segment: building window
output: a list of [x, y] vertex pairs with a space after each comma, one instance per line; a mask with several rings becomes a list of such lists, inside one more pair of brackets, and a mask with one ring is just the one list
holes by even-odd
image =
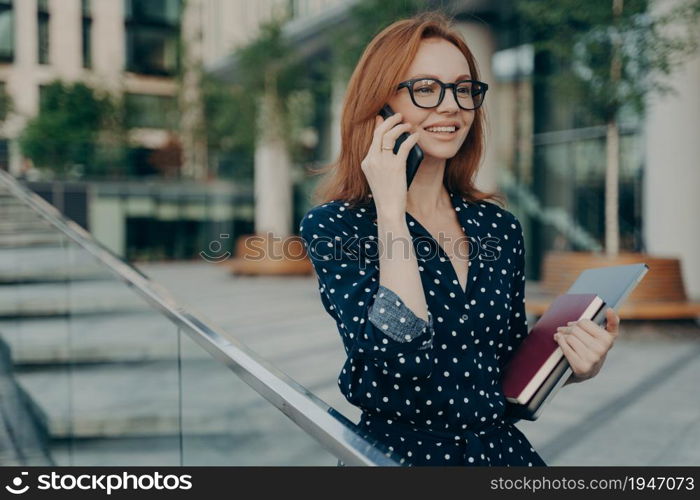
[[149, 0], [148, 2], [132, 0], [125, 0], [125, 10], [127, 70], [141, 74], [171, 76], [177, 72], [179, 65], [179, 41], [181, 10], [181, 0]]
[[125, 99], [127, 122], [127, 126], [131, 128], [146, 128], [169, 129], [176, 128], [178, 119], [176, 98], [171, 96], [166, 96], [126, 93]]
[[[0, 125], [6, 119], [9, 111], [9, 97], [6, 93], [5, 82], [0, 82]], [[0, 170], [9, 171], [9, 142], [6, 138], [0, 137]]]
[[14, 55], [14, 21], [13, 4], [12, 0], [0, 0], [0, 62], [12, 62]]
[[37, 0], [37, 11], [38, 33], [38, 60], [39, 64], [49, 64], [49, 44], [50, 40], [49, 33], [49, 27], [50, 17], [48, 5], [48, 0]]
[[88, 68], [92, 68], [92, 46], [91, 42], [92, 24], [92, 0], [81, 0], [82, 6], [82, 53], [83, 67]]
[[0, 123], [1, 125], [10, 113], [12, 105], [11, 98], [7, 92], [5, 82], [0, 81]]
[[0, 138], [0, 170], [9, 171], [9, 141], [6, 139]]
[[298, 16], [299, 12], [298, 0], [288, 0], [288, 10], [289, 18], [293, 19]]
[[38, 84], [39, 104], [39, 111], [42, 112], [47, 110], [46, 99], [47, 85]]

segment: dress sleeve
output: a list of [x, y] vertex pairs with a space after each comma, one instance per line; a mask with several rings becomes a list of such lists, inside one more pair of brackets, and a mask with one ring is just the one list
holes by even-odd
[[514, 221], [511, 226], [514, 231], [513, 237], [514, 241], [511, 260], [514, 262], [514, 269], [511, 287], [510, 299], [509, 330], [506, 358], [501, 362], [501, 366], [504, 366], [528, 334], [528, 324], [525, 305], [525, 284], [526, 280], [525, 271], [525, 249], [523, 233], [521, 225], [518, 219], [514, 217]]
[[379, 285], [379, 268], [377, 256], [378, 241], [373, 236], [357, 236], [350, 223], [342, 219], [350, 216], [323, 209], [323, 205], [309, 212], [301, 222], [300, 233], [318, 278], [320, 295], [325, 308], [336, 321], [347, 355], [351, 357], [368, 361], [400, 378], [402, 374], [414, 378], [430, 376], [434, 364], [433, 353], [433, 318], [429, 311], [428, 322], [416, 315], [392, 289]]

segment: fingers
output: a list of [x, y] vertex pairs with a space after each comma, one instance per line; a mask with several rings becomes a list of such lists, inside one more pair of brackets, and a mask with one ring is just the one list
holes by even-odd
[[590, 320], [586, 319], [568, 323], [566, 327], [559, 327], [554, 337], [570, 364], [575, 375], [580, 375], [589, 378], [597, 373], [618, 334], [619, 318], [612, 308], [606, 309], [607, 330]]
[[401, 121], [401, 117], [402, 117], [400, 113], [396, 113], [385, 120], [380, 116], [378, 114], [374, 121], [378, 122], [374, 129], [372, 145], [377, 151], [381, 150], [382, 144], [383, 146], [382, 140], [385, 133]]
[[594, 366], [594, 363], [584, 355], [583, 357], [580, 352], [585, 352], [585, 348], [575, 337], [559, 334], [557, 341], [571, 367], [574, 374], [578, 377], [591, 377], [590, 373]]
[[575, 351], [579, 358], [583, 361], [587, 361], [589, 357], [590, 352], [584, 343], [577, 337], [573, 335], [565, 335], [566, 340], [569, 346]]
[[606, 312], [607, 321], [606, 328], [608, 331], [616, 336], [619, 332], [619, 328], [620, 320], [619, 316], [612, 308], [608, 308]]
[[411, 149], [418, 141], [420, 136], [418, 132], [413, 132], [415, 133], [410, 134], [408, 138], [401, 144], [397, 153], [398, 157], [405, 162]]
[[619, 318], [613, 309], [608, 309], [607, 314], [608, 321], [605, 328], [588, 319], [584, 319], [574, 322], [568, 322], [567, 327], [577, 325], [592, 336], [604, 344], [608, 343], [612, 344], [618, 335], [619, 331]]
[[412, 129], [412, 125], [408, 123], [402, 123], [395, 126], [385, 133], [382, 139], [382, 147], [389, 146], [393, 148], [396, 141], [401, 134], [408, 132]]
[[569, 344], [567, 340], [566, 336], [560, 334], [555, 338], [558, 344], [567, 359], [572, 366], [573, 367], [575, 363], [577, 367], [584, 362], [580, 357]]
[[596, 337], [577, 325], [572, 325], [570, 328], [570, 334], [579, 340], [587, 348], [595, 352], [600, 355], [606, 351], [606, 342]]

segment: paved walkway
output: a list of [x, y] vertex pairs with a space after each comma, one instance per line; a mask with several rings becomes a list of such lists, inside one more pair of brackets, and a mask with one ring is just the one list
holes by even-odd
[[[700, 458], [700, 326], [691, 322], [633, 322], [622, 319], [620, 337], [609, 354], [599, 375], [589, 381], [564, 387], [535, 422], [521, 421], [518, 425], [549, 465], [699, 465]], [[260, 278], [231, 276], [222, 266], [200, 261], [181, 263], [145, 263], [138, 266], [148, 275], [168, 288], [194, 311], [198, 311], [231, 333], [243, 332], [242, 341], [308, 388], [355, 422], [360, 412], [345, 400], [334, 383], [344, 360], [344, 353], [334, 324], [320, 304], [315, 277]], [[292, 352], [303, 352], [304, 363], [293, 362], [295, 356], [279, 357], [280, 347]]]

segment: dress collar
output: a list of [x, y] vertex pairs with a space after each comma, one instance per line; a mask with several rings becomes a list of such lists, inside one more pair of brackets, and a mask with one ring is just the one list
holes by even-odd
[[[483, 209], [478, 202], [471, 202], [459, 194], [447, 188], [454, 209], [463, 232], [469, 241], [470, 261], [470, 266], [467, 278], [467, 292], [464, 296], [466, 309], [469, 305], [468, 301], [472, 293], [472, 284], [478, 282], [483, 264], [481, 257], [481, 239], [487, 235], [489, 229], [480, 223], [477, 216]], [[406, 219], [410, 233], [435, 239], [421, 224], [406, 211]], [[363, 206], [367, 212], [372, 214], [371, 218], [376, 227], [376, 207], [371, 196], [369, 202]], [[455, 289], [463, 292], [458, 284]], [[453, 265], [448, 261], [449, 266]]]

